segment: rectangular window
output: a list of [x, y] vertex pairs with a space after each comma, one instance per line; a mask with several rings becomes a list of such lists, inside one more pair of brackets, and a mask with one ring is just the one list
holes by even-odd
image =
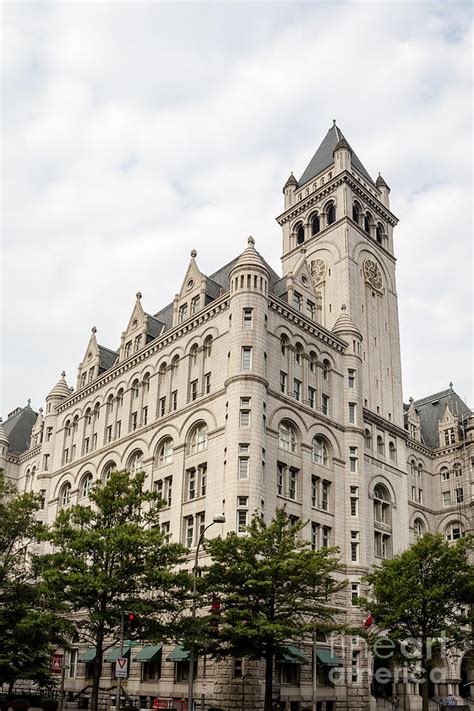
[[314, 409], [315, 407], [316, 392], [314, 388], [310, 387], [308, 387], [308, 406]]
[[249, 475], [249, 444], [239, 444], [238, 472], [238, 478], [242, 480], [243, 479], [248, 479]]
[[288, 492], [288, 498], [295, 500], [297, 497], [297, 483], [298, 471], [295, 469], [289, 469]]
[[137, 351], [140, 349], [142, 336], [141, 335], [137, 335], [135, 338], [134, 345], [134, 350]]
[[442, 499], [443, 507], [447, 507], [451, 505], [452, 501], [451, 500], [451, 492], [449, 491], [442, 493]]
[[132, 350], [132, 341], [130, 341], [125, 344], [124, 352], [124, 356], [127, 357], [131, 354]]
[[211, 391], [211, 373], [208, 373], [204, 375], [204, 390], [205, 394], [209, 394]]
[[171, 407], [172, 411], [176, 411], [177, 407], [177, 401], [178, 391], [176, 390], [171, 393]]
[[92, 443], [92, 449], [95, 450], [97, 449], [97, 433], [95, 433], [93, 434]]
[[280, 371], [280, 390], [281, 392], [286, 394], [287, 390], [287, 375], [284, 371]]
[[244, 371], [250, 371], [252, 367], [252, 348], [248, 346], [243, 346], [241, 353], [241, 369]]
[[63, 453], [63, 464], [68, 463], [69, 459], [69, 450], [70, 449], [66, 448]]
[[108, 425], [106, 429], [106, 443], [110, 443], [112, 440], [112, 425]]
[[183, 542], [186, 547], [190, 548], [193, 546], [194, 538], [194, 516], [189, 516], [184, 518], [184, 540]]
[[46, 442], [52, 441], [51, 440], [52, 435], [53, 431], [53, 428], [51, 427], [47, 427], [46, 430]]
[[311, 525], [311, 549], [314, 550], [318, 550], [319, 548], [319, 538], [320, 526], [318, 523], [312, 522]]
[[355, 424], [356, 420], [356, 404], [354, 403], [350, 403], [348, 404], [349, 416], [349, 423], [354, 424]]
[[233, 667], [233, 677], [236, 678], [241, 678], [243, 674], [243, 669], [242, 658], [234, 658]]
[[239, 496], [237, 499], [237, 531], [242, 533], [245, 529], [248, 523], [248, 497]]
[[311, 481], [311, 503], [312, 507], [317, 508], [318, 506], [318, 494], [319, 482], [319, 478], [313, 475]]
[[46, 495], [46, 490], [40, 490], [40, 510], [44, 510], [45, 509]]
[[199, 475], [199, 496], [206, 496], [207, 484], [207, 464], [205, 463], [198, 467]]
[[358, 562], [359, 552], [359, 531], [351, 531], [351, 562]]
[[350, 504], [351, 516], [356, 517], [358, 516], [358, 509], [359, 499], [358, 494], [359, 488], [355, 486], [350, 486]]
[[284, 486], [285, 468], [283, 464], [278, 463], [277, 468], [277, 494], [281, 496], [283, 495], [284, 491]]
[[411, 488], [411, 499], [414, 501], [416, 501], [416, 488], [417, 487], [413, 486]]
[[315, 304], [311, 301], [307, 300], [307, 308], [308, 314], [311, 319], [314, 319], [315, 317]]
[[188, 308], [187, 303], [180, 305], [179, 312], [179, 322], [183, 322], [187, 317]]
[[456, 503], [462, 503], [464, 499], [463, 494], [463, 489], [462, 487], [460, 488], [456, 488], [455, 491], [456, 499]]
[[193, 315], [197, 313], [199, 309], [200, 303], [200, 299], [199, 295], [192, 298], [191, 303], [191, 314]]
[[84, 439], [83, 452], [85, 454], [87, 454], [89, 452], [90, 446], [90, 439], [91, 438], [87, 437]]
[[296, 663], [287, 662], [279, 663], [280, 677], [280, 684], [285, 685], [298, 686], [300, 677], [300, 665]]
[[423, 491], [424, 490], [420, 489], [418, 491], [418, 502], [421, 504], [423, 504]]
[[352, 652], [351, 679], [353, 683], [357, 683], [359, 680], [359, 670], [360, 652], [354, 649]]
[[116, 438], [120, 438], [121, 434], [121, 420], [118, 420], [116, 424]]
[[197, 536], [200, 536], [199, 537], [203, 534], [205, 527], [205, 512], [200, 512], [196, 514], [196, 526]]
[[66, 668], [68, 678], [75, 678], [76, 674], [78, 654], [78, 649], [71, 649], [68, 653], [68, 664], [69, 668]]
[[146, 406], [142, 408], [142, 425], [145, 426], [147, 425], [148, 419], [148, 407]]
[[85, 386], [87, 377], [87, 373], [85, 372], [84, 371], [81, 375], [80, 382], [80, 386], [83, 387]]
[[48, 471], [49, 469], [49, 459], [50, 455], [48, 454], [44, 454], [43, 459], [43, 471]]
[[89, 382], [91, 382], [94, 378], [94, 368], [93, 368], [89, 370]]
[[166, 477], [164, 481], [164, 499], [169, 507], [170, 505], [171, 507], [172, 499], [172, 483], [173, 479], [171, 475], [170, 477]]
[[192, 469], [187, 470], [187, 500], [193, 500], [196, 496], [196, 469], [192, 468]]
[[196, 400], [198, 395], [198, 381], [196, 378], [196, 380], [190, 382], [190, 396], [192, 401]]
[[329, 397], [326, 395], [322, 395], [322, 414], [329, 416]]
[[328, 526], [323, 526], [322, 529], [321, 543], [321, 547], [329, 547], [330, 543], [330, 534], [331, 530]]
[[131, 415], [131, 430], [133, 431], [137, 429], [138, 423], [138, 414], [137, 412], [133, 412]]
[[301, 397], [301, 383], [298, 379], [294, 379], [294, 396], [297, 401], [300, 401]]
[[329, 511], [329, 494], [330, 482], [326, 481], [322, 481], [321, 498], [321, 509], [325, 511]]
[[348, 372], [348, 387], [350, 388], [354, 388], [355, 382], [355, 370], [351, 369], [349, 369]]
[[299, 311], [303, 310], [302, 309], [302, 295], [297, 292], [293, 292], [293, 308]]
[[244, 308], [243, 311], [243, 329], [246, 330], [251, 330], [253, 327], [253, 309], [251, 308]]
[[168, 543], [170, 536], [170, 522], [168, 521], [166, 522], [161, 522], [160, 526], [161, 532], [165, 537], [165, 539]]
[[240, 416], [239, 423], [241, 427], [246, 427], [250, 426], [250, 409], [251, 397], [244, 397], [240, 399]]
[[358, 582], [353, 583], [355, 582], [351, 583], [351, 605], [355, 605], [357, 600], [360, 596], [360, 586]]
[[349, 447], [349, 456], [350, 472], [353, 473], [357, 473], [358, 465], [357, 447]]

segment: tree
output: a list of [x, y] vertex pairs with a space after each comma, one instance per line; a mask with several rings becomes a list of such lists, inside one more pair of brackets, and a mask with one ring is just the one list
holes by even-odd
[[344, 586], [346, 581], [338, 582], [332, 576], [337, 572], [338, 562], [335, 549], [329, 548], [313, 551], [308, 541], [302, 540], [300, 534], [305, 524], [301, 522], [293, 523], [281, 508], [267, 525], [259, 515], [254, 515], [244, 535], [230, 532], [224, 540], [220, 537], [206, 541], [205, 546], [212, 559], [205, 580], [207, 589], [218, 595], [221, 603], [218, 631], [215, 636], [218, 642], [214, 649], [214, 653], [265, 660], [265, 711], [272, 710], [272, 683], [275, 658], [288, 654], [288, 644], [309, 638], [316, 625], [331, 625], [334, 611], [327, 604], [332, 594]]
[[[433, 652], [439, 651], [441, 642], [445, 648], [465, 646], [471, 638], [473, 620], [465, 615], [465, 606], [472, 602], [474, 589], [472, 566], [468, 564], [468, 552], [472, 546], [472, 540], [466, 537], [453, 544], [448, 543], [439, 535], [426, 534], [408, 549], [389, 560], [384, 560], [382, 564], [366, 577], [369, 587], [369, 598], [359, 598], [358, 605], [369, 611], [379, 630], [383, 631], [388, 639], [409, 652], [416, 648], [415, 658], [409, 661], [405, 652], [405, 663], [421, 665], [420, 673], [423, 684], [423, 711], [428, 711], [428, 678], [433, 665]], [[371, 631], [368, 635], [369, 643], [373, 646], [381, 643], [378, 631]]]
[[58, 645], [64, 644], [64, 636], [68, 630], [68, 623], [58, 614], [58, 606], [46, 595], [43, 587], [35, 581], [31, 563], [31, 549], [38, 541], [40, 524], [36, 519], [36, 514], [40, 507], [39, 498], [30, 493], [19, 493], [13, 485], [6, 482], [0, 471], [0, 684], [8, 684], [10, 695], [16, 680], [28, 679], [42, 686], [52, 685], [54, 678], [51, 673], [51, 654]]
[[[144, 623], [142, 631], [147, 638], [166, 639], [171, 634], [173, 620], [185, 603], [190, 587], [189, 573], [175, 568], [184, 560], [186, 552], [179, 544], [168, 543], [158, 524], [159, 509], [162, 503], [159, 494], [144, 489], [145, 474], [141, 473], [131, 476], [125, 472], [113, 472], [105, 486], [98, 481], [92, 488], [89, 507], [77, 505], [61, 511], [45, 537], [54, 547], [54, 552], [43, 556], [38, 562], [45, 583], [52, 592], [64, 601], [74, 619], [79, 638], [92, 644], [96, 651], [91, 698], [91, 711], [97, 711], [103, 652], [118, 638], [122, 614], [132, 612], [138, 614]], [[146, 594], [154, 590], [153, 599]]]

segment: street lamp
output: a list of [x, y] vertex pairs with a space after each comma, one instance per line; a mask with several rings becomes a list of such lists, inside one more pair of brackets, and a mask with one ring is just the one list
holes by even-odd
[[[218, 515], [213, 517], [212, 522], [207, 525], [202, 531], [199, 537], [195, 554], [194, 566], [192, 571], [193, 585], [192, 611], [191, 616], [192, 623], [194, 623], [196, 616], [196, 604], [198, 559], [200, 547], [204, 539], [204, 536], [207, 530], [213, 525], [217, 523], [225, 523], [226, 519], [224, 515]], [[194, 640], [192, 640], [189, 658], [188, 700], [188, 711], [194, 711], [193, 707], [194, 701], [194, 673], [195, 645]]]

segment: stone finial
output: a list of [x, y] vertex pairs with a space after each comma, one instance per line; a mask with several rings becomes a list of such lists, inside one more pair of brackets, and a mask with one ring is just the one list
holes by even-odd
[[42, 415], [44, 411], [42, 407], [40, 407], [39, 410], [40, 415]]
[[192, 249], [190, 253], [191, 258], [194, 259], [197, 257], [197, 251], [196, 249]]
[[452, 380], [449, 384], [450, 389], [453, 389], [453, 383]]
[[336, 124], [336, 119], [333, 119], [333, 125], [335, 128]]
[[66, 373], [64, 369], [61, 373], [61, 377], [64, 378], [66, 377]]
[[31, 400], [32, 399], [28, 398], [27, 403], [27, 407], [30, 407], [31, 405]]
[[136, 294], [136, 296], [137, 300], [141, 300], [142, 296], [142, 294], [139, 290]]
[[249, 246], [252, 247], [254, 247], [255, 243], [255, 241], [253, 237], [251, 236], [249, 236], [247, 241]]
[[412, 396], [410, 396], [409, 401], [410, 404], [414, 402], [414, 400]]
[[91, 329], [92, 334], [96, 335], [95, 334], [97, 333], [97, 329], [94, 325]]
[[342, 304], [341, 306], [341, 310], [344, 311], [346, 311], [347, 307], [346, 304]]

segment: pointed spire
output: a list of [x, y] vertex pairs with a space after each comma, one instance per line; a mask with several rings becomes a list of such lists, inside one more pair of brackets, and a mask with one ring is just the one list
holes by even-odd
[[334, 153], [338, 150], [342, 149], [346, 149], [350, 151], [352, 154], [352, 148], [351, 150], [350, 146], [346, 140], [343, 136], [341, 136], [334, 149], [333, 153]]
[[291, 186], [295, 186], [295, 188], [298, 184], [296, 179], [293, 173], [293, 171], [291, 171], [290, 175], [283, 187], [284, 192], [286, 188]]
[[97, 334], [97, 329], [94, 325], [91, 329], [91, 333], [95, 336], [96, 332]]
[[191, 259], [196, 259], [197, 255], [197, 251], [196, 249], [192, 249], [190, 253]]
[[388, 188], [388, 186], [387, 184], [379, 172], [375, 183], [377, 187], [384, 187]]
[[138, 302], [139, 301], [142, 299], [142, 294], [139, 290], [136, 294], [136, 298]]

